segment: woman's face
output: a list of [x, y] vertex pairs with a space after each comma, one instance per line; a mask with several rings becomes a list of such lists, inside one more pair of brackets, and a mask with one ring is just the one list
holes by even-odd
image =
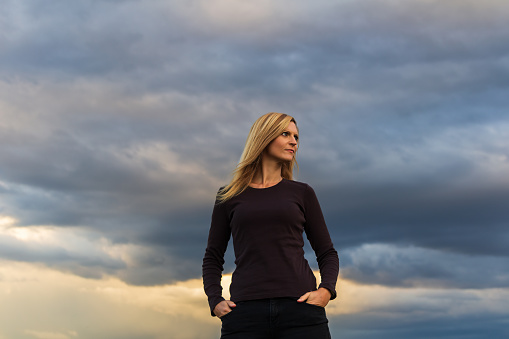
[[290, 121], [288, 128], [279, 136], [270, 143], [265, 150], [265, 155], [279, 162], [282, 161], [291, 161], [294, 157], [298, 147], [298, 131], [295, 123]]

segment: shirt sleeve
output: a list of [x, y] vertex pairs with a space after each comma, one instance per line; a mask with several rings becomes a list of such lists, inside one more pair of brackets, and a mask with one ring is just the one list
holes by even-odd
[[328, 289], [331, 293], [331, 300], [336, 297], [336, 284], [339, 271], [339, 260], [337, 252], [334, 247], [330, 237], [319, 202], [313, 189], [308, 185], [306, 189], [304, 200], [305, 202], [305, 219], [306, 217], [305, 229], [306, 235], [316, 255], [321, 277], [321, 282], [319, 286]]
[[203, 260], [202, 273], [204, 288], [208, 301], [212, 316], [215, 316], [213, 310], [218, 303], [225, 300], [222, 296], [222, 290], [221, 281], [224, 262], [224, 255], [228, 245], [229, 240], [231, 236], [230, 222], [225, 204], [216, 202], [212, 214], [207, 246]]

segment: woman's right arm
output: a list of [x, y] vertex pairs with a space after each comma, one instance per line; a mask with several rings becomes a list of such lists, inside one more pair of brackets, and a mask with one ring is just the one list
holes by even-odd
[[211, 225], [209, 233], [207, 246], [203, 260], [202, 270], [202, 274], [205, 292], [207, 296], [212, 316], [215, 316], [214, 310], [218, 304], [225, 300], [222, 296], [222, 290], [221, 281], [224, 262], [224, 256], [231, 236], [230, 223], [227, 210], [225, 203], [218, 203], [216, 201], [212, 214]]

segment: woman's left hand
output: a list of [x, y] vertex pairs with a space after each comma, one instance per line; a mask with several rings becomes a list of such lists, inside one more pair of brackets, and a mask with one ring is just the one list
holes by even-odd
[[305, 302], [318, 306], [325, 307], [328, 303], [329, 302], [331, 297], [331, 293], [327, 289], [322, 287], [315, 291], [308, 292], [300, 297], [297, 301], [300, 302]]

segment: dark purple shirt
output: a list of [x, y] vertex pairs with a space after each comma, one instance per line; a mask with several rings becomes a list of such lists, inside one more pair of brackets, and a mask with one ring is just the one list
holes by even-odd
[[304, 231], [316, 255], [321, 277], [320, 285], [335, 294], [335, 287], [339, 270], [339, 262], [337, 253], [333, 246], [320, 206], [313, 189], [305, 183], [284, 179], [280, 183], [264, 189], [248, 188], [242, 193], [223, 203], [216, 203], [213, 210], [208, 242], [203, 261], [203, 280], [211, 311], [223, 300], [220, 282], [223, 270], [224, 256], [230, 237], [233, 236], [236, 269], [233, 273], [230, 289], [231, 300], [238, 301], [280, 297], [299, 297], [307, 292], [316, 290], [316, 279], [304, 255]]

